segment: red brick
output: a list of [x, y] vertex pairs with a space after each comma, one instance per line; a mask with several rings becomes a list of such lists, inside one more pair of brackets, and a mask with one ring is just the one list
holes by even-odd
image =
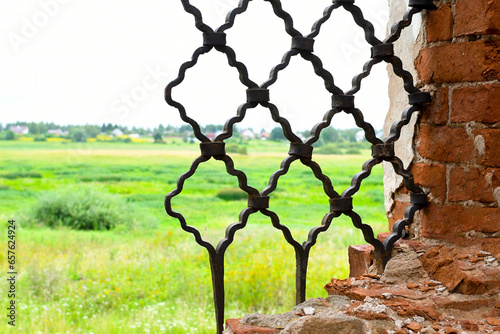
[[500, 209], [492, 207], [466, 207], [458, 205], [441, 206], [431, 203], [422, 209], [422, 233], [424, 237], [448, 241], [460, 244], [467, 238], [464, 233], [472, 230], [485, 233], [492, 233], [500, 231]]
[[455, 27], [454, 32], [455, 36], [473, 35], [492, 34], [496, 34], [500, 33], [500, 2], [497, 0], [458, 0], [455, 7], [456, 16], [455, 19]]
[[[453, 92], [451, 112], [451, 122], [466, 122], [473, 121], [485, 123], [493, 123], [500, 122], [500, 85], [483, 85], [475, 87], [467, 87], [454, 89]], [[438, 102], [433, 102], [434, 104]]]
[[349, 277], [359, 277], [369, 272], [369, 268], [372, 263], [372, 255], [374, 247], [371, 245], [366, 244], [362, 245], [358, 245], [354, 246], [349, 244], [348, 251], [350, 271]]
[[[428, 250], [420, 259], [424, 268], [428, 273], [430, 277], [440, 282], [451, 292], [458, 292], [462, 294], [471, 295], [482, 294], [486, 292], [490, 294], [497, 293], [500, 289], [500, 269], [495, 267], [477, 266], [469, 263], [467, 260], [470, 249], [460, 250], [457, 248], [438, 245]], [[465, 310], [470, 310], [475, 306], [464, 303], [460, 309]], [[493, 303], [493, 299], [484, 300], [485, 305]], [[447, 306], [452, 306], [453, 303]]]
[[377, 235], [377, 239], [383, 243], [387, 237], [392, 233], [390, 232], [382, 232]]
[[460, 320], [460, 324], [463, 330], [473, 331], [477, 331], [479, 330], [477, 324], [476, 324], [471, 320]]
[[230, 329], [232, 330], [234, 334], [273, 334], [278, 333], [281, 331], [275, 329], [259, 327], [241, 324], [240, 323], [240, 319], [227, 319], [226, 322], [226, 329]]
[[494, 202], [495, 200], [493, 193], [496, 187], [500, 187], [500, 169], [485, 169], [471, 168], [467, 169], [463, 168], [452, 168], [450, 172], [449, 187], [449, 200], [453, 202], [458, 201], [464, 201], [471, 200], [483, 202]]
[[477, 162], [489, 167], [500, 167], [500, 129], [496, 128], [497, 129], [482, 129], [474, 131], [474, 135], [477, 141], [479, 135], [484, 139], [484, 155], [481, 155], [481, 152], [477, 151], [476, 154], [477, 158]]
[[500, 79], [500, 41], [475, 41], [453, 44], [449, 44], [422, 49], [415, 61], [415, 65], [419, 76], [421, 80], [424, 84], [433, 83], [461, 82], [474, 81], [483, 81], [496, 80]]
[[416, 185], [424, 187], [429, 188], [433, 197], [438, 201], [443, 202], [446, 200], [446, 193], [447, 189], [446, 184], [446, 167], [442, 165], [438, 164], [428, 164], [418, 163], [420, 164], [415, 164], [411, 167], [411, 171], [414, 176], [414, 178]]
[[471, 161], [474, 155], [474, 141], [469, 137], [464, 128], [452, 128], [448, 126], [435, 126], [423, 125], [420, 127], [419, 140], [419, 144], [417, 149], [420, 155], [426, 158], [438, 161], [464, 163]]
[[390, 213], [388, 217], [389, 226], [389, 230], [392, 231], [394, 224], [399, 220], [403, 219], [404, 217], [404, 213], [406, 209], [409, 205], [409, 203], [406, 203], [398, 201], [394, 201], [394, 205], [391, 209]]
[[427, 42], [444, 41], [452, 40], [453, 36], [453, 15], [450, 4], [444, 4], [437, 9], [428, 12], [427, 37]]
[[428, 123], [438, 125], [446, 125], [448, 121], [449, 115], [449, 89], [446, 87], [440, 87], [434, 92], [431, 104], [426, 104], [422, 111], [422, 123]]

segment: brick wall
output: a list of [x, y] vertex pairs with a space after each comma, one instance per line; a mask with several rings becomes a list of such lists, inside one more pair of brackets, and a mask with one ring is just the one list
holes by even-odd
[[[437, 2], [438, 10], [428, 12], [425, 33], [425, 44], [415, 60], [415, 67], [422, 87], [433, 94], [433, 102], [423, 110], [414, 138], [415, 155], [411, 167], [416, 183], [429, 192], [430, 204], [419, 214], [419, 218], [412, 230], [413, 235], [425, 239], [436, 239], [460, 245], [479, 243], [487, 250], [499, 255], [500, 251], [500, 32], [500, 0], [449, 0]], [[404, 191], [396, 190], [396, 201], [392, 209], [393, 216], [401, 218], [401, 212], [406, 207]]]

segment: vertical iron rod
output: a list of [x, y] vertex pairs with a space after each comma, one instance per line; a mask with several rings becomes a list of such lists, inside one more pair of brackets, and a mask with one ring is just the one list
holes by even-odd
[[297, 305], [304, 302], [306, 299], [306, 291], [307, 275], [307, 271], [309, 256], [308, 258], [309, 252], [301, 248], [296, 250], [296, 303]]
[[209, 252], [210, 263], [211, 267], [214, 301], [216, 321], [217, 327], [217, 334], [222, 334], [224, 327], [224, 317], [225, 301], [224, 278], [224, 261], [223, 257], [224, 253], [221, 254]]

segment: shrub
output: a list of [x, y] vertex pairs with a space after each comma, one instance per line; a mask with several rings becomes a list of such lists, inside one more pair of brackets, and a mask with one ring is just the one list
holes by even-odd
[[27, 178], [42, 178], [42, 176], [40, 173], [36, 172], [12, 172], [14, 173], [10, 173], [1, 175], [2, 178], [8, 179]]
[[82, 186], [80, 185], [61, 189], [46, 194], [40, 199], [33, 212], [33, 220], [40, 224], [51, 228], [64, 226], [77, 230], [109, 230], [121, 226], [130, 227], [134, 220], [134, 215], [131, 209], [121, 197], [110, 194], [95, 186]]
[[343, 154], [341, 149], [336, 145], [332, 144], [328, 144], [328, 145], [323, 146], [316, 149], [315, 152], [315, 153], [320, 154]]
[[226, 152], [229, 153], [237, 153], [245, 155], [249, 152], [247, 152], [247, 147], [245, 146], [241, 146], [235, 143], [231, 143], [226, 145]]
[[248, 198], [248, 194], [243, 191], [239, 188], [225, 188], [220, 190], [219, 190], [215, 196], [219, 198], [226, 201], [230, 201], [243, 200]]
[[87, 135], [84, 129], [82, 128], [76, 128], [73, 131], [72, 135], [71, 133], [71, 140], [74, 142], [86, 142]]
[[5, 140], [15, 140], [16, 136], [14, 132], [9, 129], [9, 130], [6, 131], [5, 136]]
[[156, 134], [155, 132], [153, 136], [154, 140], [154, 143], [164, 143], [163, 138], [162, 140], [162, 135], [160, 133], [156, 132]]
[[345, 154], [359, 155], [362, 154], [361, 150], [354, 148], [350, 148], [345, 151]]

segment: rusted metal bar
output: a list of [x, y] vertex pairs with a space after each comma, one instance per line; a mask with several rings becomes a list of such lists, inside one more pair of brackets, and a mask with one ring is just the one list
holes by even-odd
[[[200, 11], [187, 0], [180, 0], [185, 10], [194, 17], [196, 27], [202, 35], [203, 44], [193, 52], [192, 59], [181, 65], [178, 77], [165, 88], [165, 98], [167, 103], [178, 110], [181, 119], [192, 126], [194, 135], [200, 142], [200, 155], [192, 164], [188, 171], [179, 177], [176, 188], [165, 196], [165, 209], [169, 215], [179, 220], [182, 229], [192, 234], [198, 244], [207, 250], [211, 269], [217, 333], [223, 333], [225, 302], [224, 275], [224, 256], [227, 249], [232, 243], [238, 230], [245, 228], [250, 215], [258, 212], [270, 218], [273, 227], [281, 231], [286, 241], [294, 248], [296, 259], [296, 303], [302, 303], [306, 297], [307, 270], [310, 250], [316, 243], [319, 234], [328, 230], [333, 220], [342, 215], [349, 217], [355, 227], [361, 230], [366, 241], [374, 246], [376, 263], [380, 272], [388, 260], [395, 242], [407, 235], [405, 229], [412, 223], [415, 213], [426, 204], [427, 196], [414, 182], [412, 173], [404, 168], [402, 161], [395, 155], [394, 144], [400, 137], [402, 128], [409, 123], [412, 115], [422, 109], [423, 104], [430, 102], [430, 95], [415, 87], [412, 75], [404, 69], [402, 61], [394, 52], [394, 42], [398, 40], [403, 30], [411, 24], [413, 16], [423, 10], [435, 8], [431, 0], [409, 0], [409, 8], [401, 21], [393, 25], [389, 35], [383, 42], [375, 36], [373, 25], [365, 19], [360, 8], [356, 6], [354, 0], [333, 0], [313, 26], [310, 34], [304, 35], [294, 27], [292, 16], [284, 10], [279, 0], [263, 0], [270, 3], [275, 14], [283, 20], [286, 31], [291, 38], [291, 47], [285, 53], [281, 62], [270, 71], [269, 79], [260, 86], [250, 79], [245, 65], [237, 60], [235, 51], [227, 44], [226, 31], [232, 28], [237, 17], [247, 10], [250, 0], [241, 0], [237, 8], [228, 13], [225, 23], [216, 29], [205, 24]], [[199, 124], [189, 116], [184, 106], [173, 98], [172, 90], [183, 82], [186, 72], [197, 64], [200, 57], [209, 52], [220, 52], [226, 55], [229, 65], [238, 71], [241, 83], [246, 87], [247, 100], [242, 103], [235, 116], [227, 120], [223, 132], [212, 141], [203, 133]], [[194, 227], [189, 225], [182, 214], [173, 210], [171, 202], [173, 198], [181, 194], [185, 181], [193, 176], [199, 166], [212, 158], [225, 163], [227, 173], [238, 178], [239, 187], [248, 194], [248, 206], [241, 211], [238, 222], [227, 227], [225, 237], [215, 246], [203, 239], [200, 232]], [[278, 170], [271, 175], [267, 187], [260, 191], [248, 185], [245, 173], [236, 169], [230, 156], [226, 154], [224, 140], [231, 138], [236, 124], [244, 120], [247, 111], [259, 105], [268, 109], [273, 120], [282, 127], [284, 135], [290, 143], [290, 150]], [[288, 120], [280, 115], [279, 108], [272, 103], [270, 88], [278, 79], [279, 72], [287, 68], [292, 58], [299, 55], [311, 64], [315, 73], [324, 81], [325, 89], [331, 94], [332, 103], [325, 115], [311, 130], [309, 138], [302, 141], [293, 130]], [[324, 192], [330, 203], [330, 211], [325, 213], [320, 225], [311, 229], [306, 241], [301, 243], [294, 239], [290, 230], [270, 208], [272, 204], [272, 194], [277, 187], [280, 178], [287, 174], [292, 164], [298, 162], [310, 168], [315, 177], [322, 182]], [[372, 145], [372, 158], [365, 162], [361, 171], [352, 178], [351, 185], [340, 194], [334, 188], [330, 178], [322, 172], [321, 168], [313, 159], [313, 145], [319, 138], [322, 131], [330, 125], [334, 116], [342, 112], [351, 115], [357, 124], [365, 133], [365, 137]], [[347, 93], [335, 85], [333, 75], [324, 67], [320, 58], [314, 54], [314, 44], [323, 24], [329, 20], [334, 10], [345, 10], [351, 14], [356, 24], [364, 31], [366, 40], [371, 46], [371, 58], [366, 63], [362, 72], [353, 78], [353, 86]], [[390, 163], [397, 174], [403, 177], [404, 184], [411, 194], [411, 202], [400, 221], [395, 223], [392, 233], [382, 243], [376, 238], [371, 227], [363, 222], [353, 205], [353, 198], [375, 166], [385, 161]], [[393, 124], [389, 135], [385, 138], [378, 138], [372, 125], [365, 121], [361, 110], [356, 108], [355, 95], [361, 88], [362, 81], [369, 76], [373, 67], [381, 62], [392, 65], [395, 74], [403, 80], [403, 86], [408, 94], [410, 107], [402, 111], [401, 119]]]

